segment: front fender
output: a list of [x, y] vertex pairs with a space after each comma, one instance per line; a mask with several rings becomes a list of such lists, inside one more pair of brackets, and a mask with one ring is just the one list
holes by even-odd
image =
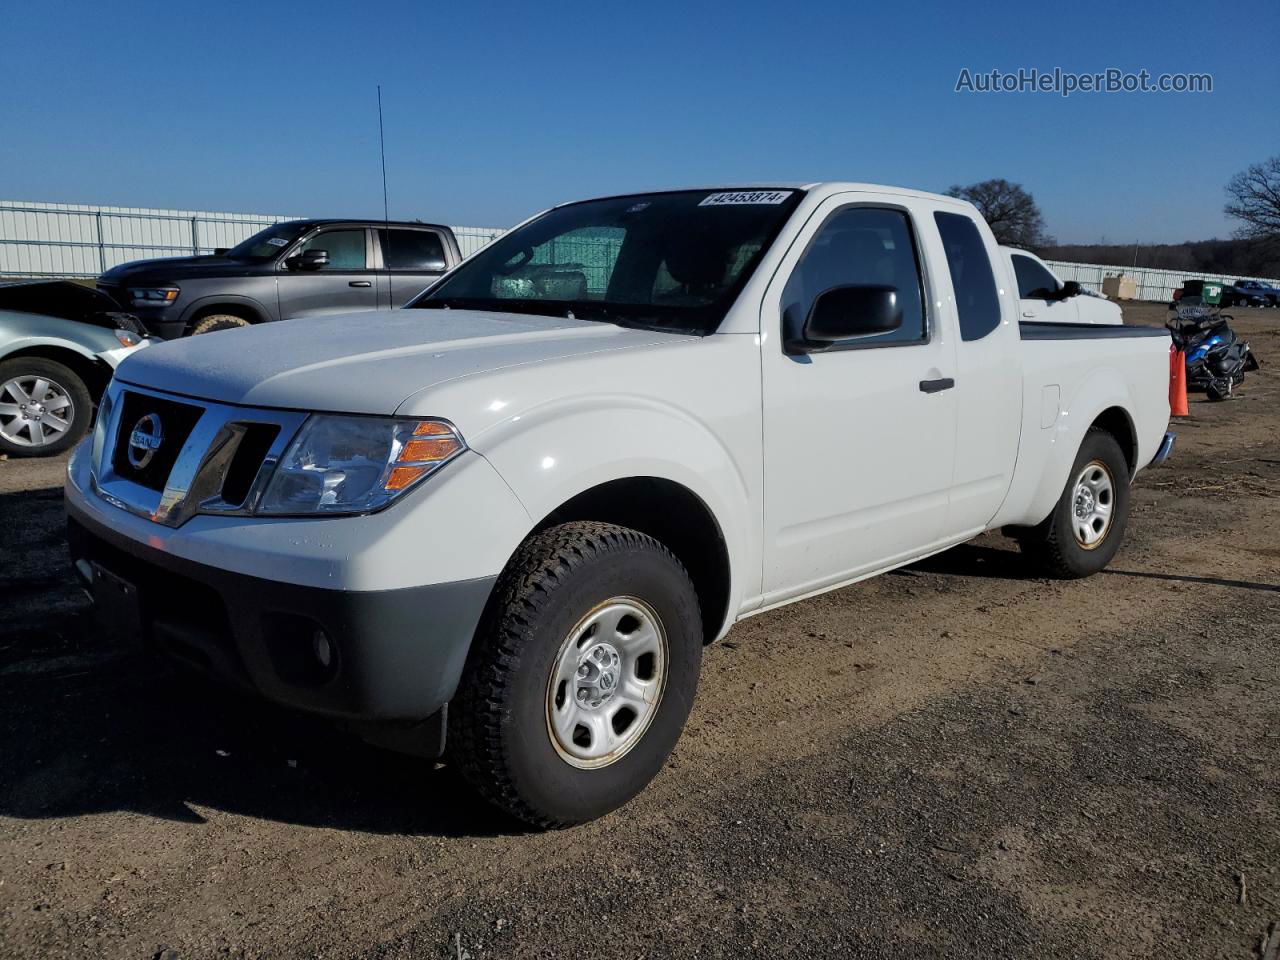
[[258, 300], [247, 296], [235, 294], [210, 294], [194, 300], [183, 308], [180, 318], [184, 325], [189, 325], [196, 314], [212, 305], [236, 305], [251, 311], [257, 316], [259, 323], [277, 319], [276, 314]]
[[[99, 353], [111, 349], [104, 343], [98, 352], [78, 342], [58, 337], [28, 335], [6, 341], [0, 348], [0, 361], [12, 355], [26, 352], [63, 350], [72, 352], [85, 359], [95, 363], [99, 361]], [[121, 344], [108, 334], [114, 347], [119, 348]]]
[[685, 411], [660, 400], [636, 395], [600, 395], [551, 401], [488, 429], [469, 441], [474, 449], [492, 463], [536, 523], [579, 494], [610, 481], [652, 476], [680, 484], [699, 498], [713, 514], [725, 539], [730, 563], [730, 616], [738, 609], [738, 600], [748, 592], [759, 593], [759, 564], [743, 558], [759, 558], [759, 525], [749, 514], [750, 484], [742, 465], [714, 430]]

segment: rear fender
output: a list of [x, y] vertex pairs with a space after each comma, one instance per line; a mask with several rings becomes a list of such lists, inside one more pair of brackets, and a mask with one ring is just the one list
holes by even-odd
[[[1125, 412], [1131, 431], [1134, 427], [1132, 414], [1133, 402], [1129, 388], [1122, 374], [1114, 368], [1102, 367], [1091, 372], [1077, 384], [1070, 397], [1063, 399], [1059, 414], [1051, 431], [1040, 431], [1038, 423], [1024, 426], [1024, 434], [1039, 438], [1042, 433], [1050, 433], [1047, 443], [1041, 438], [1039, 450], [1030, 450], [1019, 457], [1019, 469], [1033, 473], [1019, 484], [1022, 505], [1010, 503], [1012, 516], [1008, 516], [1000, 523], [1035, 525], [1049, 515], [1066, 485], [1069, 473], [1087, 432], [1103, 412], [1114, 407]], [[1139, 441], [1137, 463], [1144, 463], [1142, 445]], [[1039, 416], [1039, 396], [1034, 404], [1026, 403]], [[1146, 451], [1146, 461], [1155, 453]]]

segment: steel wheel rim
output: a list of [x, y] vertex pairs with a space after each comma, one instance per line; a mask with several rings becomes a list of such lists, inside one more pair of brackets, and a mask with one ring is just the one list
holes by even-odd
[[553, 661], [546, 694], [546, 718], [549, 737], [559, 756], [578, 769], [596, 769], [616, 763], [640, 741], [656, 716], [665, 688], [669, 658], [667, 638], [659, 616], [650, 605], [634, 597], [614, 597], [594, 607], [570, 630]]
[[1116, 484], [1109, 467], [1100, 460], [1093, 460], [1086, 465], [1077, 477], [1073, 488], [1072, 509], [1072, 530], [1078, 545], [1087, 550], [1096, 549], [1105, 541], [1114, 517]]
[[52, 444], [67, 434], [75, 420], [74, 402], [66, 388], [49, 378], [36, 375], [24, 375], [9, 380], [0, 385], [0, 436], [17, 446], [38, 447]]

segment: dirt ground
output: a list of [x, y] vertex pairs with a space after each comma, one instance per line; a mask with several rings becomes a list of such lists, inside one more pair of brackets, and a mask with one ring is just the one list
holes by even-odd
[[[230, 695], [159, 662], [123, 656], [94, 642], [78, 591], [69, 585], [61, 526], [62, 460], [0, 462], [0, 955], [7, 958], [406, 957], [1251, 957], [1280, 905], [1280, 311], [1237, 310], [1238, 324], [1266, 365], [1231, 403], [1193, 401], [1172, 462], [1139, 478], [1126, 544], [1107, 573], [1073, 584], [1035, 579], [1010, 542], [991, 534], [920, 565], [744, 622], [707, 654], [698, 705], [673, 759], [656, 783], [618, 814], [569, 832], [532, 834], [482, 807], [444, 767], [376, 751], [313, 721]], [[1162, 322], [1162, 307], [1127, 307], [1129, 322]]]

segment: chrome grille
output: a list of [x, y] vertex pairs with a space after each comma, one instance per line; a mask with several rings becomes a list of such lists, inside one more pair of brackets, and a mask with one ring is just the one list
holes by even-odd
[[[96, 493], [114, 505], [167, 526], [178, 527], [197, 513], [244, 514], [253, 511], [277, 462], [307, 416], [302, 413], [257, 409], [192, 400], [113, 381], [101, 407], [93, 441], [92, 484]], [[161, 427], [161, 439], [152, 456], [140, 469], [128, 454], [137, 419], [154, 414]], [[150, 424], [147, 433], [154, 437], [154, 424]], [[167, 417], [171, 427], [163, 428]]]

